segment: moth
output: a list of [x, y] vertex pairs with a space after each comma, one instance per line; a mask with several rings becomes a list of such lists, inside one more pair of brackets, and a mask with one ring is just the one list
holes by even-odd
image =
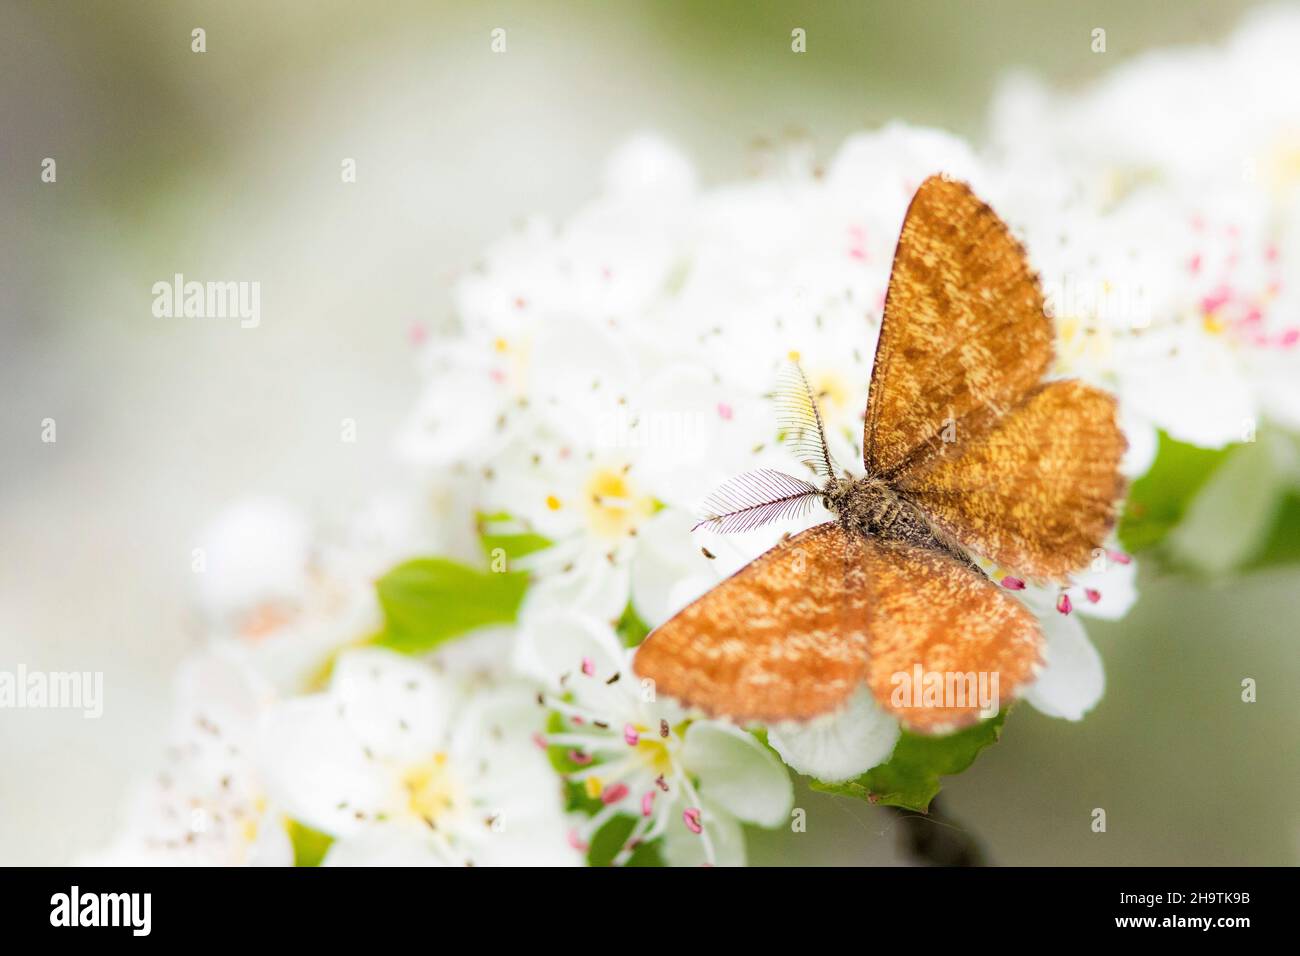
[[1126, 446], [1112, 395], [1076, 380], [1043, 380], [1053, 363], [1053, 328], [1026, 253], [1000, 218], [963, 183], [935, 175], [922, 183], [908, 206], [892, 265], [865, 411], [862, 476], [843, 474], [831, 459], [817, 399], [796, 367], [777, 394], [782, 430], [816, 482], [766, 469], [732, 478], [709, 496], [703, 524], [721, 532], [742, 531], [823, 505], [834, 518], [783, 540], [651, 632], [635, 655], [634, 670], [662, 693], [710, 715], [742, 722], [804, 721], [837, 709], [864, 683], [879, 705], [917, 733], [946, 732], [976, 721], [980, 706], [895, 704], [892, 692], [901, 673], [996, 674], [1004, 696], [1032, 679], [1042, 663], [1043, 636], [1035, 615], [983, 572], [972, 553], [1024, 578], [1061, 583], [1091, 561], [1113, 527], [1125, 484], [1118, 467]]

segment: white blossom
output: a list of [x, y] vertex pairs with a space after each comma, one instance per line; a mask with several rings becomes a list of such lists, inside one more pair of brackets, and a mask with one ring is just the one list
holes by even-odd
[[620, 647], [612, 630], [601, 622], [575, 612], [546, 612], [527, 617], [521, 626], [521, 667], [544, 678], [552, 691], [542, 702], [561, 716], [565, 728], [538, 738], [541, 744], [566, 748], [570, 761], [579, 766], [565, 776], [602, 805], [600, 811], [571, 830], [572, 845], [585, 849], [596, 832], [616, 814], [630, 815], [636, 821], [615, 862], [625, 862], [639, 845], [663, 838], [666, 861], [673, 865], [741, 865], [745, 858], [738, 822], [774, 827], [788, 820], [793, 793], [786, 771], [755, 737], [730, 723], [694, 718], [668, 701], [655, 699], [653, 688], [638, 679], [630, 667], [629, 652]]
[[571, 864], [578, 860], [567, 844], [558, 781], [531, 740], [538, 714], [529, 689], [508, 685], [467, 688], [415, 660], [379, 649], [348, 650], [338, 658], [328, 692], [284, 701], [269, 714], [262, 729], [259, 755], [270, 792], [293, 818], [335, 838], [324, 864], [417, 864], [432, 865]]

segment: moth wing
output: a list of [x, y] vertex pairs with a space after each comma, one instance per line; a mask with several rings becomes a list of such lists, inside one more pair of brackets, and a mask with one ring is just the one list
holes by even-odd
[[1117, 423], [1114, 396], [1078, 381], [1066, 380], [1040, 384], [1024, 402], [987, 431], [967, 438], [959, 428], [944, 454], [931, 459], [925, 468], [903, 475], [897, 486], [917, 503], [941, 531], [973, 551], [1028, 577], [1061, 580], [1088, 563], [1113, 528], [1126, 485], [1118, 470], [1127, 442]]
[[654, 630], [637, 650], [633, 666], [639, 676], [654, 679], [656, 691], [714, 716], [746, 721], [804, 720], [837, 708], [865, 678], [867, 661], [866, 633], [866, 540], [846, 533], [837, 523], [828, 522], [801, 532], [764, 553]]
[[[911, 730], [923, 733], [942, 733], [972, 724], [981, 718], [980, 681], [986, 692], [997, 690], [994, 710], [1034, 676], [1041, 659], [1042, 636], [1039, 622], [1023, 603], [947, 554], [908, 543], [867, 538], [865, 570], [870, 583], [867, 622], [869, 661], [866, 681], [878, 704]], [[950, 695], [940, 699], [941, 706], [927, 706], [924, 695], [926, 675], [938, 675]], [[952, 696], [960, 685], [960, 697]], [[911, 693], [899, 693], [906, 686]]]
[[871, 379], [864, 431], [864, 463], [867, 473], [893, 479], [939, 452], [944, 425], [951, 420], [968, 435], [981, 431], [1014, 406], [1038, 383], [1052, 360], [1052, 330], [1038, 284], [1024, 251], [999, 217], [964, 184], [933, 176], [924, 181], [910, 202], [895, 253]]
[[998, 675], [998, 694], [1005, 698], [1032, 678], [1040, 658], [1041, 634], [1037, 621], [1023, 604], [948, 555], [914, 545], [848, 533], [834, 522], [814, 527], [771, 549], [652, 632], [636, 653], [633, 668], [639, 676], [654, 679], [657, 691], [713, 716], [745, 721], [807, 720], [838, 708], [865, 681], [879, 705], [915, 731], [935, 733], [972, 723], [982, 714], [978, 695], [965, 707], [926, 708], [913, 698], [900, 704], [896, 701], [897, 674], [912, 678], [918, 665], [924, 673]]

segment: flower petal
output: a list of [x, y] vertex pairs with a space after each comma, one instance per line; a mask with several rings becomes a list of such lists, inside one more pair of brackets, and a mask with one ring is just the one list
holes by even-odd
[[625, 655], [610, 625], [588, 614], [548, 607], [530, 606], [525, 608], [520, 624], [517, 648], [517, 665], [520, 671], [543, 681], [549, 686], [557, 687], [562, 676], [580, 674], [584, 660], [588, 660], [594, 676], [603, 681], [625, 667]]
[[779, 826], [787, 821], [793, 797], [792, 786], [787, 772], [778, 760], [752, 735], [732, 725], [713, 721], [696, 721], [686, 730], [681, 759], [688, 772], [699, 777], [701, 792], [740, 820], [768, 827]]
[[241, 614], [267, 601], [293, 602], [299, 599], [306, 585], [311, 546], [311, 534], [308, 522], [294, 506], [276, 499], [252, 498], [237, 502], [227, 507], [200, 532], [199, 539], [206, 558], [205, 572], [196, 576], [199, 601], [208, 612], [216, 616]]
[[878, 707], [869, 690], [864, 687], [859, 689], [839, 711], [804, 724], [784, 724], [769, 728], [768, 740], [789, 766], [801, 773], [829, 782], [846, 780], [859, 775], [887, 760], [900, 734], [899, 723]]
[[1088, 569], [1074, 575], [1071, 592], [1074, 596], [1074, 606], [1080, 614], [1108, 620], [1116, 620], [1125, 616], [1139, 597], [1136, 586], [1137, 562], [1131, 559], [1127, 565], [1106, 559], [1104, 571]]
[[424, 759], [445, 744], [458, 695], [453, 687], [420, 661], [378, 647], [345, 652], [337, 660], [331, 682], [329, 696], [357, 740], [361, 741], [374, 755], [404, 761]]
[[702, 866], [711, 862], [714, 866], [744, 866], [746, 861], [743, 831], [736, 819], [702, 797], [701, 820], [713, 851], [713, 860], [709, 860], [705, 839], [702, 834], [693, 833], [683, 822], [682, 815], [689, 805], [680, 795], [669, 812], [669, 821], [663, 840], [663, 858], [668, 865], [676, 867]]
[[1089, 640], [1081, 623], [1075, 615], [1046, 614], [1041, 618], [1045, 639], [1044, 654], [1045, 666], [1036, 681], [1025, 690], [1024, 697], [1037, 709], [1046, 715], [1078, 721], [1097, 704], [1104, 692], [1105, 678], [1101, 658]]
[[273, 709], [264, 722], [259, 742], [259, 763], [268, 794], [290, 817], [336, 837], [363, 830], [372, 815], [390, 810], [398, 796], [382, 768], [369, 758], [328, 695], [317, 695], [284, 703]]

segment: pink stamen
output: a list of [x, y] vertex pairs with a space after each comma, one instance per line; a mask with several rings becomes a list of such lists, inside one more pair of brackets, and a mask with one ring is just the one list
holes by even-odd
[[623, 783], [618, 783], [604, 790], [601, 796], [602, 804], [609, 805], [621, 800], [628, 795], [629, 789], [627, 785]]
[[1131, 556], [1119, 551], [1110, 550], [1106, 553], [1110, 559], [1115, 562], [1122, 565], [1127, 565], [1131, 563]]
[[574, 749], [567, 752], [567, 757], [571, 762], [580, 766], [585, 766], [591, 764], [594, 758], [590, 755], [578, 750]]
[[581, 670], [584, 675], [589, 676], [593, 676], [595, 670], [594, 663], [590, 657], [583, 657], [581, 665]]
[[589, 848], [588, 844], [582, 840], [577, 829], [575, 828], [569, 830], [567, 837], [568, 842], [571, 847], [582, 852], [586, 852]]
[[1189, 263], [1189, 270], [1192, 274], [1196, 274], [1200, 272], [1202, 261], [1201, 254], [1196, 254], [1191, 259]]
[[734, 413], [732, 406], [724, 402], [720, 402], [717, 406], [718, 415], [724, 420], [729, 422], [732, 418]]
[[703, 832], [703, 827], [701, 821], [701, 811], [697, 808], [688, 808], [683, 811], [683, 820], [688, 829], [694, 834], [698, 835]]
[[1095, 604], [1099, 602], [1101, 598], [1101, 594], [1098, 590], [1090, 588], [1086, 588], [1084, 592], [1087, 600], [1091, 603]]
[[544, 736], [540, 732], [536, 732], [532, 735], [532, 739], [535, 745], [540, 749], [544, 750], [548, 749], [548, 745]]
[[499, 369], [494, 369], [490, 371], [489, 376], [493, 382], [500, 384], [504, 383], [506, 379], [505, 373]]
[[623, 735], [625, 742], [629, 746], [636, 746], [639, 742], [639, 734], [632, 723], [625, 724]]
[[427, 338], [427, 329], [422, 323], [416, 322], [412, 322], [408, 330], [408, 339], [411, 345], [418, 346], [422, 344]]
[[654, 801], [656, 795], [654, 791], [647, 791], [643, 796], [641, 800], [641, 812], [644, 817], [652, 816]]
[[1005, 576], [1001, 582], [1002, 586], [1009, 590], [1024, 590], [1026, 586], [1022, 579], [1012, 576]]
[[1233, 297], [1231, 290], [1226, 286], [1221, 286], [1212, 293], [1202, 299], [1201, 308], [1203, 313], [1210, 314], [1215, 312], [1230, 301]]
[[1063, 592], [1060, 595], [1056, 603], [1056, 608], [1061, 614], [1066, 615], [1070, 614], [1073, 606], [1068, 594]]

